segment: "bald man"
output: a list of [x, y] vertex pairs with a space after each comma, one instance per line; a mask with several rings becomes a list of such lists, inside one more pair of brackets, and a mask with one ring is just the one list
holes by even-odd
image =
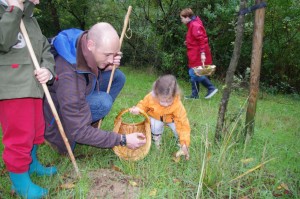
[[[116, 133], [104, 131], [93, 127], [93, 124], [97, 122], [109, 113], [114, 101], [123, 87], [125, 82], [125, 75], [118, 69], [116, 69], [109, 94], [106, 92], [113, 65], [119, 66], [121, 57], [119, 37], [115, 29], [109, 23], [97, 23], [89, 30], [84, 32], [77, 29], [70, 29], [63, 31], [57, 35], [53, 43], [58, 55], [55, 57], [56, 65], [55, 71], [58, 77], [52, 86], [48, 87], [55, 105], [57, 109], [72, 150], [74, 150], [76, 143], [84, 144], [102, 148], [111, 148], [118, 145], [126, 145], [132, 149], [138, 148], [146, 143], [145, 136], [141, 133], [136, 133], [122, 136]], [[48, 103], [45, 99], [44, 111], [46, 123], [45, 139], [61, 154], [66, 154], [67, 150], [60, 134]]]

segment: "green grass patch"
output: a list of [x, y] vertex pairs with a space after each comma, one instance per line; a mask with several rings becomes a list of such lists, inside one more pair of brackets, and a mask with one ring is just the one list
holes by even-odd
[[[134, 178], [140, 190], [139, 198], [202, 198], [299, 198], [300, 188], [300, 139], [300, 101], [288, 96], [260, 94], [257, 106], [254, 137], [246, 145], [240, 139], [244, 128], [245, 118], [245, 107], [247, 100], [247, 91], [233, 91], [229, 100], [226, 122], [228, 133], [220, 143], [214, 143], [214, 136], [219, 105], [222, 94], [222, 85], [212, 80], [220, 90], [211, 100], [205, 100], [206, 89], [201, 86], [201, 96], [199, 100], [183, 100], [189, 119], [192, 131], [191, 136], [190, 161], [182, 160], [176, 163], [173, 159], [173, 155], [178, 149], [172, 132], [167, 127], [163, 135], [162, 146], [158, 151], [153, 144], [149, 153], [144, 159], [137, 162], [131, 162], [120, 160], [111, 149], [101, 149], [83, 145], [77, 145], [74, 154], [83, 178], [79, 180], [74, 179], [75, 173], [72, 163], [67, 157], [59, 155], [47, 145], [42, 145], [38, 151], [40, 161], [46, 165], [57, 165], [59, 174], [52, 177], [43, 177], [33, 176], [32, 180], [41, 186], [49, 188], [50, 192], [49, 198], [86, 198], [92, 183], [88, 177], [89, 171], [104, 168], [118, 168], [121, 172]], [[135, 70], [129, 67], [123, 67], [122, 70], [126, 75], [127, 80], [125, 86], [109, 114], [102, 122], [102, 128], [111, 131], [114, 125], [114, 119], [122, 109], [130, 108], [138, 103], [151, 89], [153, 83], [158, 76], [146, 70]], [[2, 159], [0, 159], [0, 198], [15, 198], [10, 195], [10, 188], [11, 184]], [[184, 96], [190, 94], [190, 86], [188, 81], [178, 80]], [[126, 122], [136, 122], [143, 119], [130, 115], [123, 115]], [[73, 188], [65, 189], [61, 187], [67, 183], [75, 186]], [[3, 145], [0, 145], [0, 152], [3, 152]]]

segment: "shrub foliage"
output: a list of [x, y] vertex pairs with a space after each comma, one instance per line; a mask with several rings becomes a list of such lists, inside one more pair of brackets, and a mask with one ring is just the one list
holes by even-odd
[[[36, 14], [43, 31], [48, 37], [53, 36], [62, 29], [73, 27], [87, 29], [96, 22], [103, 21], [109, 22], [121, 33], [125, 14], [130, 4], [133, 8], [130, 18], [130, 30], [126, 31], [128, 39], [124, 40], [122, 48], [124, 54], [123, 63], [133, 65], [139, 68], [150, 66], [154, 67], [161, 73], [172, 73], [179, 77], [188, 78], [186, 67], [187, 63], [185, 46], [183, 45], [186, 28], [180, 21], [179, 13], [182, 8], [190, 7], [203, 21], [209, 37], [214, 60], [214, 64], [218, 66], [217, 77], [223, 80], [232, 55], [239, 2], [234, 0], [213, 0], [206, 1], [202, 0], [182, 1], [177, 0], [139, 1], [130, 0], [126, 1], [122, 0], [107, 1], [99, 0], [71, 0], [67, 1], [57, 0], [44, 0], [38, 8]], [[266, 91], [279, 92], [300, 93], [300, 63], [299, 59], [300, 49], [300, 19], [298, 15], [300, 11], [300, 2], [296, 0], [274, 0], [267, 3], [264, 32], [264, 38], [261, 74], [261, 81]], [[246, 69], [250, 67], [252, 45], [254, 13], [249, 13], [246, 17], [245, 30], [242, 51], [237, 70], [238, 75], [243, 75]], [[248, 6], [254, 5], [254, 1], [248, 1]]]

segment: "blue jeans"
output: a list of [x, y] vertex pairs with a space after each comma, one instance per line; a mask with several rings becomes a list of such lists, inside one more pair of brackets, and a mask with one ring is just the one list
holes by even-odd
[[198, 97], [199, 91], [199, 83], [201, 83], [208, 91], [209, 92], [215, 89], [215, 87], [214, 86], [206, 76], [197, 76], [192, 68], [190, 68], [188, 72], [189, 72], [190, 79], [192, 88], [192, 96], [197, 97]]
[[106, 92], [107, 90], [108, 85], [111, 73], [111, 71], [105, 71], [100, 73], [99, 77], [100, 91], [98, 91], [98, 88], [97, 84], [94, 90], [94, 91], [87, 96], [86, 99], [90, 107], [91, 112], [92, 116], [92, 122], [98, 121], [107, 115], [111, 109], [113, 103], [125, 84], [126, 79], [124, 74], [118, 69], [116, 69], [114, 75], [109, 94]]

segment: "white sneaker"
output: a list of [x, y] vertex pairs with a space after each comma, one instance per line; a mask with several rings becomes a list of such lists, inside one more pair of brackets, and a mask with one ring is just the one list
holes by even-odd
[[215, 95], [218, 91], [218, 89], [214, 89], [213, 91], [209, 91], [205, 97], [205, 99], [209, 99]]

